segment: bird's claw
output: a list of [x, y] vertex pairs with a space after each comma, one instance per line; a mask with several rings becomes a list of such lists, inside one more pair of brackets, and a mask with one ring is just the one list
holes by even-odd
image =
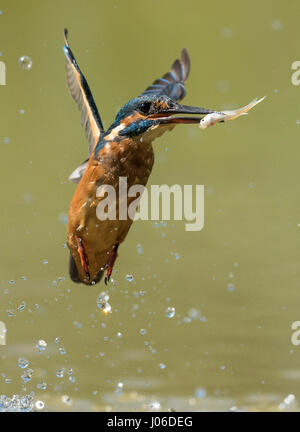
[[118, 242], [117, 244], [115, 244], [113, 248], [109, 254], [106, 266], [106, 274], [104, 282], [105, 282], [105, 285], [107, 285], [111, 277], [112, 272], [115, 261], [118, 255], [117, 251], [119, 246]]
[[89, 265], [88, 258], [82, 239], [80, 237], [76, 237], [77, 243], [78, 248], [77, 248], [80, 258], [82, 267], [85, 273], [88, 280], [90, 280], [90, 275], [88, 265]]

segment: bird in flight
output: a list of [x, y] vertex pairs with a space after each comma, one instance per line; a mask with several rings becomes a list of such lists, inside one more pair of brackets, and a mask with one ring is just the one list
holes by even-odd
[[[89, 145], [89, 157], [73, 171], [69, 178], [70, 181], [78, 184], [71, 202], [68, 217], [68, 236], [67, 243], [70, 251], [69, 268], [70, 277], [74, 282], [92, 285], [97, 284], [105, 273], [105, 284], [109, 281], [118, 252], [119, 245], [124, 241], [132, 223], [132, 218], [120, 218], [118, 200], [116, 198], [116, 220], [99, 220], [96, 209], [103, 196], [98, 197], [97, 190], [102, 184], [114, 187], [118, 197], [119, 189], [119, 177], [126, 177], [128, 189], [134, 185], [146, 185], [154, 163], [153, 140], [180, 124], [200, 123], [201, 115], [212, 114], [214, 110], [183, 105], [179, 103], [186, 94], [185, 83], [190, 71], [190, 59], [186, 49], [182, 50], [180, 59], [175, 60], [170, 71], [154, 81], [141, 95], [132, 99], [121, 108], [111, 126], [105, 130], [91, 91], [87, 82], [80, 69], [68, 42], [68, 33], [65, 29], [63, 51], [66, 58], [66, 66], [67, 84], [81, 114], [81, 120]], [[127, 207], [133, 199], [128, 198]]]

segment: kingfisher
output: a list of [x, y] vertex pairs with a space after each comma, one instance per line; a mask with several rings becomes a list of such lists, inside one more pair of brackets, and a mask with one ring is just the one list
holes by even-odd
[[[105, 130], [90, 88], [80, 69], [68, 42], [68, 32], [65, 28], [63, 52], [66, 58], [66, 72], [68, 88], [81, 113], [81, 122], [89, 144], [88, 158], [75, 169], [69, 177], [70, 182], [78, 183], [70, 205], [68, 216], [68, 234], [67, 243], [70, 251], [69, 274], [73, 282], [93, 285], [99, 282], [105, 273], [105, 285], [110, 279], [120, 244], [124, 241], [133, 222], [132, 218], [119, 218], [119, 205], [116, 198], [116, 220], [99, 220], [96, 209], [103, 197], [96, 193], [101, 184], [114, 187], [118, 197], [119, 189], [119, 177], [126, 177], [128, 190], [133, 185], [146, 185], [154, 164], [153, 140], [167, 131], [171, 131], [176, 125], [198, 123], [203, 117], [198, 116], [214, 113], [215, 110], [179, 104], [186, 94], [185, 83], [190, 73], [190, 59], [186, 49], [181, 50], [181, 58], [174, 61], [170, 71], [154, 81], [145, 91], [125, 104], [119, 111], [111, 126]], [[128, 198], [128, 206], [133, 199]]]

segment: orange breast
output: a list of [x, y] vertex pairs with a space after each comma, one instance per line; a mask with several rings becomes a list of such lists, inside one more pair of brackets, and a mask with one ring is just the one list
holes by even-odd
[[[135, 184], [146, 185], [147, 181], [152, 169], [154, 159], [152, 145], [148, 143], [143, 143], [138, 140], [125, 139], [120, 142], [108, 141], [98, 154], [96, 160], [92, 155], [84, 175], [76, 189], [69, 209], [68, 228], [68, 246], [76, 264], [80, 280], [89, 283], [95, 278], [100, 270], [105, 268], [109, 254], [115, 244], [123, 242], [132, 223], [132, 219], [118, 220], [119, 208], [118, 204], [119, 196], [119, 177], [126, 177], [128, 188]], [[116, 189], [116, 220], [98, 220], [96, 211], [97, 206], [104, 197], [97, 196], [98, 187], [105, 184], [112, 186]], [[78, 238], [81, 239], [85, 251], [89, 277], [89, 281], [78, 243]]]

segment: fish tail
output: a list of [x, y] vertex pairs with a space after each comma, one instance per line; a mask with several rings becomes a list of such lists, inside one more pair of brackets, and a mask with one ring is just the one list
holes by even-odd
[[263, 101], [266, 97], [265, 95], [264, 97], [263, 97], [259, 99], [256, 98], [251, 101], [250, 103], [242, 108], [241, 109], [242, 114], [244, 112], [250, 111], [249, 110], [251, 109], [259, 103]]
[[259, 103], [263, 101], [264, 100], [266, 96], [263, 97], [259, 99], [256, 98], [254, 99], [248, 104], [240, 109], [233, 111], [233, 114], [231, 118], [229, 119], [232, 120], [238, 118], [239, 116], [247, 114], [250, 109], [251, 109]]

